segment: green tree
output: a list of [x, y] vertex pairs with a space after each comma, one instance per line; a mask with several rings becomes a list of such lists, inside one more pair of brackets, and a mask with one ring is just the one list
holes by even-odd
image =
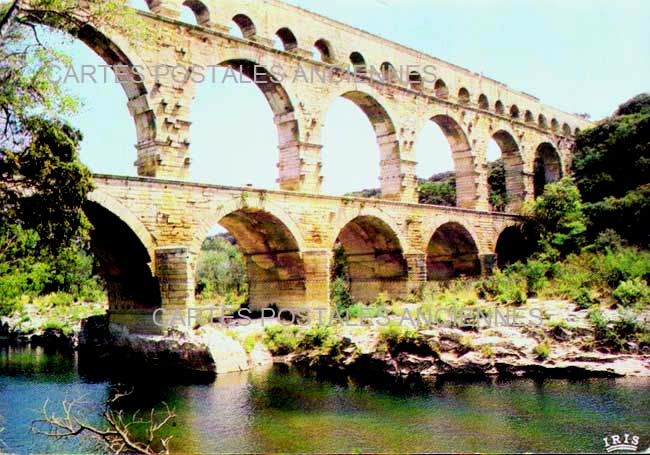
[[60, 119], [76, 111], [79, 101], [65, 91], [62, 85], [51, 82], [45, 75], [50, 67], [69, 64], [69, 58], [58, 50], [48, 47], [40, 37], [44, 25], [73, 37], [78, 36], [93, 24], [101, 29], [112, 28], [127, 37], [134, 37], [139, 30], [133, 9], [126, 8], [127, 0], [32, 0], [0, 4], [0, 294], [3, 312], [11, 311], [11, 307], [23, 293], [40, 293], [52, 290], [79, 291], [82, 284], [92, 273], [92, 262], [85, 252], [88, 224], [81, 207], [92, 187], [90, 172], [80, 163], [77, 153], [82, 134]]
[[230, 236], [218, 236], [210, 237], [204, 241], [197, 265], [197, 292], [205, 297], [212, 298], [224, 296], [231, 292], [239, 296], [245, 296], [247, 291], [248, 273], [245, 258]]
[[650, 121], [650, 94], [641, 94], [622, 104], [613, 116], [604, 120], [594, 127], [583, 132], [578, 136], [573, 167], [576, 181], [585, 202], [584, 208], [589, 218], [589, 236], [592, 240], [601, 232], [611, 228], [631, 242], [644, 246], [648, 245], [650, 238], [647, 226], [639, 222], [650, 205]]
[[418, 186], [419, 196], [419, 203], [424, 204], [451, 206], [456, 206], [456, 192], [455, 179], [451, 178], [449, 181], [435, 182], [426, 181]]
[[579, 191], [574, 182], [571, 178], [565, 178], [560, 181], [546, 186], [543, 195], [531, 204], [525, 206], [524, 211], [526, 218], [525, 229], [529, 238], [536, 240], [540, 252], [548, 258], [553, 259], [576, 252], [585, 244], [587, 219], [583, 210]]
[[488, 183], [489, 193], [489, 202], [491, 207], [494, 211], [503, 212], [506, 210], [508, 202], [506, 183], [505, 163], [500, 159], [489, 163]]

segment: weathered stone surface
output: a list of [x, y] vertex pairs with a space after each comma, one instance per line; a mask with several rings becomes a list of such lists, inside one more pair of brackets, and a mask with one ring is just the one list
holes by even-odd
[[228, 336], [223, 332], [212, 327], [206, 327], [202, 329], [203, 334], [200, 339], [203, 343], [207, 344], [208, 348], [215, 365], [214, 371], [218, 374], [228, 373], [232, 372], [245, 371], [249, 369], [249, 359], [241, 343]]

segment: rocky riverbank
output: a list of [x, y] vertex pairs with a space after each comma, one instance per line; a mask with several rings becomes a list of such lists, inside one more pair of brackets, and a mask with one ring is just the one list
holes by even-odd
[[11, 316], [0, 316], [0, 341], [16, 344], [38, 346], [60, 349], [76, 349], [79, 344], [79, 335], [82, 329], [83, 321], [93, 316], [106, 314], [107, 305], [103, 303], [84, 303], [80, 302], [61, 304], [42, 298], [38, 302], [22, 304], [19, 311], [14, 312]]
[[450, 378], [461, 377], [473, 379], [507, 377], [543, 377], [564, 378], [593, 377], [650, 377], [650, 354], [638, 354], [605, 353], [597, 351], [587, 352], [580, 346], [567, 339], [553, 344], [548, 355], [541, 359], [539, 347], [541, 341], [539, 335], [523, 333], [517, 329], [506, 327], [471, 333], [458, 329], [444, 328], [420, 331], [417, 338], [409, 341], [386, 342], [371, 332], [343, 337], [334, 353], [316, 349], [290, 354], [275, 359], [315, 369], [350, 374], [374, 374], [399, 378]]
[[[597, 332], [587, 310], [580, 310], [568, 302], [531, 302], [543, 317], [538, 325], [480, 327], [473, 324], [462, 328], [432, 325], [425, 327], [400, 324], [402, 318], [394, 314], [384, 321], [368, 318], [325, 327], [301, 327], [274, 320], [258, 320], [248, 324], [208, 324], [196, 329], [173, 330], [164, 336], [131, 334], [117, 327], [109, 327], [107, 316], [95, 316], [82, 321], [78, 330], [66, 331], [54, 328], [25, 333], [3, 321], [3, 334], [15, 340], [52, 347], [63, 346], [79, 349], [80, 354], [95, 362], [122, 368], [127, 365], [210, 376], [249, 369], [275, 362], [288, 363], [315, 370], [353, 376], [429, 379], [456, 377], [482, 379], [529, 376], [540, 377], [650, 377], [650, 346], [647, 341], [628, 341], [624, 338], [603, 339]], [[617, 312], [604, 309], [601, 315], [614, 336], [618, 325]], [[644, 327], [649, 315], [640, 315], [639, 326]], [[418, 307], [415, 303], [410, 309], [415, 313]]]

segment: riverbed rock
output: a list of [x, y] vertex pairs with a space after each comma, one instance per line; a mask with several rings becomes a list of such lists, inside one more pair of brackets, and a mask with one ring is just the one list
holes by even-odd
[[273, 357], [271, 353], [267, 347], [263, 343], [259, 342], [254, 347], [251, 351], [249, 355], [249, 364], [251, 368], [255, 368], [264, 367], [273, 364]]
[[212, 327], [204, 327], [202, 336], [200, 337], [201, 341], [207, 345], [214, 364], [214, 371], [218, 374], [245, 371], [249, 369], [249, 364], [248, 357], [241, 343], [229, 336], [219, 329]]

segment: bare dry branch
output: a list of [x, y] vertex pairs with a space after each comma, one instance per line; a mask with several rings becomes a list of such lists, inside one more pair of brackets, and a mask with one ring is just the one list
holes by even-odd
[[[169, 444], [171, 437], [158, 437], [157, 434], [177, 415], [164, 403], [165, 410], [159, 413], [152, 409], [147, 418], [137, 417], [141, 414], [137, 411], [130, 417], [126, 416], [123, 410], [114, 410], [109, 406], [119, 399], [131, 395], [132, 391], [127, 393], [118, 393], [105, 403], [99, 414], [103, 418], [106, 428], [99, 428], [88, 423], [85, 419], [77, 400], [65, 400], [61, 402], [62, 415], [58, 416], [49, 410], [49, 400], [45, 401], [41, 410], [42, 417], [32, 421], [32, 432], [58, 440], [85, 435], [89, 435], [102, 443], [105, 448], [115, 453], [133, 452], [146, 454], [169, 453]], [[135, 425], [146, 427], [147, 441], [138, 441], [132, 430]], [[160, 446], [162, 450], [156, 451], [156, 446]]]

